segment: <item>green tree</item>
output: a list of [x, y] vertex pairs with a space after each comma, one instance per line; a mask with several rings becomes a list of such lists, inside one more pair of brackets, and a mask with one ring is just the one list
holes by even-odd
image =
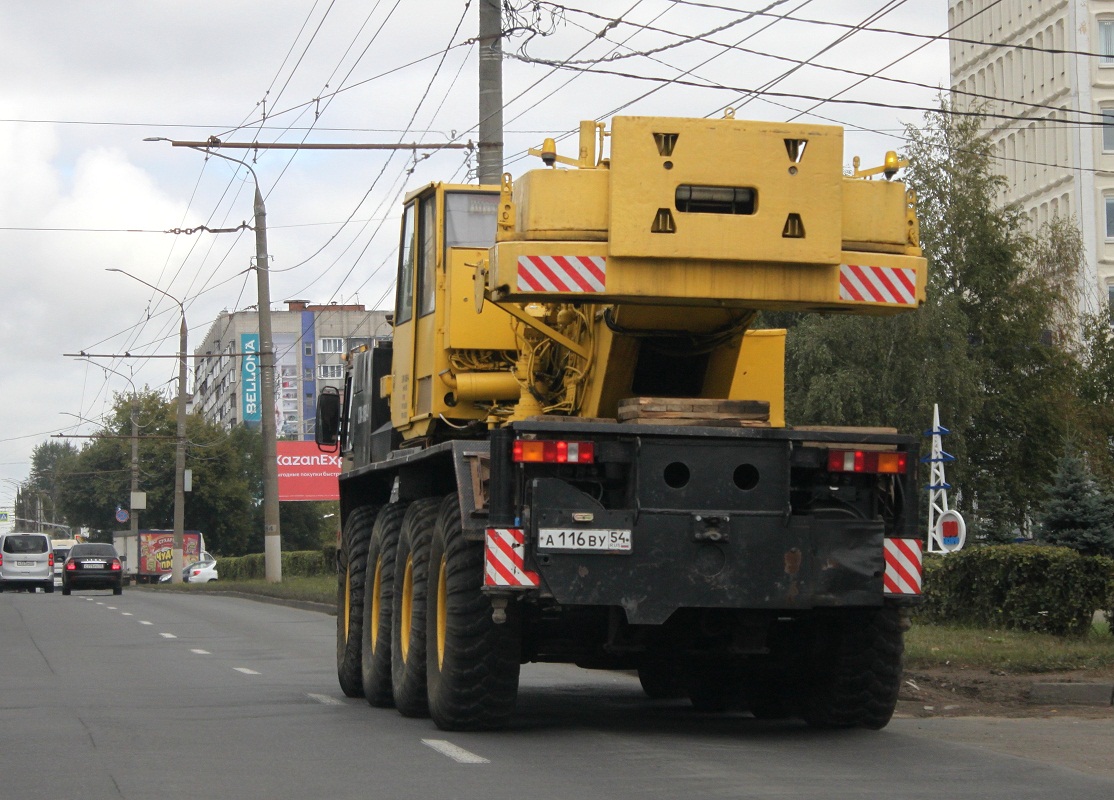
[[922, 432], [929, 424], [933, 403], [939, 403], [946, 426], [953, 431], [947, 447], [958, 459], [949, 469], [949, 482], [962, 488], [965, 504], [977, 503], [984, 530], [1001, 533], [1024, 527], [1036, 513], [1051, 475], [1048, 452], [1055, 452], [1075, 417], [1073, 387], [1077, 372], [1074, 354], [1056, 333], [1072, 329], [1070, 290], [1079, 278], [1079, 252], [1065, 227], [1031, 236], [1018, 209], [999, 205], [1004, 180], [994, 172], [991, 145], [981, 137], [979, 117], [956, 117], [946, 103], [926, 117], [924, 128], [908, 128], [909, 185], [916, 193], [921, 243], [929, 265], [926, 304], [920, 311], [884, 319], [807, 316], [789, 331], [787, 359], [787, 415], [792, 423], [896, 426], [906, 432]]
[[1070, 446], [1058, 462], [1052, 483], [1048, 491], [1049, 499], [1041, 519], [1040, 538], [1047, 543], [1071, 548], [1085, 555], [1114, 555], [1114, 498], [1100, 487], [1084, 461]]

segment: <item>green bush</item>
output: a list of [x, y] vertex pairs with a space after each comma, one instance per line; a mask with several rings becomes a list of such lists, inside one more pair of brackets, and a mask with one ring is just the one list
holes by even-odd
[[1090, 630], [1094, 612], [1110, 603], [1108, 593], [1114, 571], [1114, 561], [1108, 558], [1084, 556], [1069, 548], [1048, 546], [994, 545], [926, 558], [924, 578], [924, 605], [917, 611], [918, 617], [928, 622], [965, 624], [1048, 633], [1058, 635], [1081, 635]]
[[[333, 573], [332, 564], [326, 564], [322, 550], [306, 551], [283, 552], [281, 556], [282, 574], [289, 577], [310, 577]], [[264, 579], [266, 575], [264, 554], [257, 553], [239, 557], [225, 558], [219, 559], [218, 568], [220, 580], [234, 581]]]

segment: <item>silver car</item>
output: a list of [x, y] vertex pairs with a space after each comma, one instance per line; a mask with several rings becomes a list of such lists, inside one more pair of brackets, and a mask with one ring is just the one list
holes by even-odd
[[0, 536], [0, 591], [25, 589], [31, 591], [40, 587], [50, 594], [54, 591], [54, 555], [51, 538], [45, 533], [10, 533]]

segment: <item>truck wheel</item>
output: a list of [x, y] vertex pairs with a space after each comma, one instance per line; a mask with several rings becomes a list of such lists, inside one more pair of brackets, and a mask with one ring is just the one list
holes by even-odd
[[427, 632], [426, 647], [429, 712], [441, 730], [489, 730], [504, 727], [513, 713], [517, 695], [521, 651], [519, 618], [515, 602], [508, 605], [506, 622], [499, 624], [493, 623], [491, 601], [482, 591], [484, 576], [484, 551], [482, 543], [464, 539], [458, 495], [453, 493], [442, 500], [430, 551], [429, 583], [426, 608]]
[[898, 611], [892, 608], [858, 609], [845, 611], [821, 634], [820, 651], [814, 663], [823, 666], [822, 671], [812, 673], [811, 688], [805, 702], [803, 717], [810, 726], [820, 728], [839, 728], [862, 727], [877, 730], [889, 723], [896, 706], [902, 671], [903, 638]]
[[345, 523], [338, 558], [337, 617], [336, 653], [338, 678], [343, 693], [349, 697], [363, 697], [360, 650], [361, 621], [363, 605], [364, 574], [366, 567], [368, 546], [376, 509], [371, 506], [362, 506], [352, 511]]
[[430, 544], [440, 498], [426, 498], [411, 503], [403, 517], [394, 566], [391, 651], [392, 692], [395, 705], [401, 714], [410, 717], [425, 717], [429, 714], [426, 690], [426, 660], [425, 651], [426, 629], [426, 600]]
[[721, 713], [727, 711], [735, 694], [736, 682], [732, 680], [725, 669], [695, 667], [686, 674], [685, 684], [686, 692], [695, 711], [703, 713]]
[[686, 697], [685, 679], [681, 671], [671, 664], [657, 660], [643, 662], [638, 668], [637, 672], [640, 684], [646, 696], [652, 699], [674, 699]]
[[401, 502], [384, 506], [377, 516], [372, 530], [367, 562], [363, 600], [361, 648], [362, 683], [365, 697], [370, 705], [377, 707], [393, 707], [391, 671], [391, 614], [393, 602], [393, 580], [396, 552], [402, 520], [407, 506]]

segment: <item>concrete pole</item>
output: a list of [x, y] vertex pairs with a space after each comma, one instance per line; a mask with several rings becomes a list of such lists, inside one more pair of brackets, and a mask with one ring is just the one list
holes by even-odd
[[503, 107], [502, 90], [501, 7], [500, 0], [479, 0], [479, 101], [478, 184], [500, 186], [503, 172]]
[[266, 213], [264, 201], [256, 183], [254, 206], [256, 242], [256, 260], [262, 396], [261, 422], [264, 524], [265, 577], [268, 582], [281, 582], [282, 576], [276, 445], [277, 440], [276, 407], [275, 356], [271, 321], [269, 283], [269, 258], [267, 250]]
[[138, 470], [139, 466], [138, 451], [138, 404], [139, 400], [133, 385], [133, 396], [131, 414], [131, 469], [130, 494], [132, 502], [129, 503], [130, 509], [130, 531], [132, 539], [138, 549], [138, 532], [139, 528], [138, 515], [138, 510], [134, 508], [134, 499], [138, 491]]
[[180, 303], [181, 313], [179, 356], [179, 364], [175, 469], [174, 522], [172, 552], [172, 583], [182, 583], [184, 564], [184, 513], [185, 495], [184, 486], [186, 435], [187, 375], [187, 326], [184, 308]]

